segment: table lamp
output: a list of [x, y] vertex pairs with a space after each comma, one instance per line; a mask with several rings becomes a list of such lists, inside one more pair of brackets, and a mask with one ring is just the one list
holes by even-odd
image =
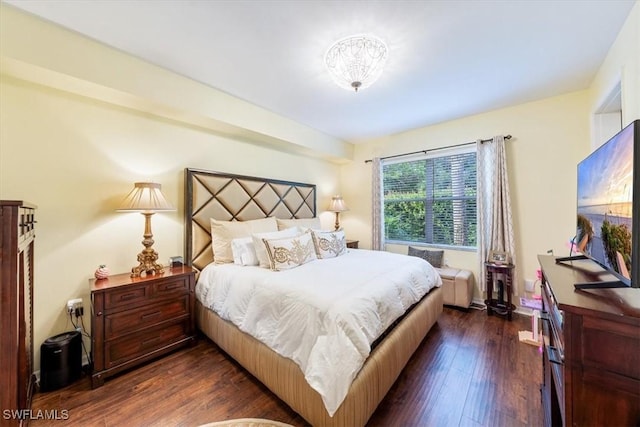
[[335, 225], [335, 231], [339, 230], [340, 226], [339, 221], [339, 213], [349, 210], [344, 201], [342, 197], [338, 195], [332, 197], [328, 211], [335, 212], [335, 218], [336, 216]]
[[139, 265], [132, 268], [131, 277], [140, 277], [142, 273], [148, 274], [163, 274], [164, 270], [163, 266], [157, 263], [158, 258], [158, 254], [152, 247], [154, 243], [153, 236], [151, 229], [151, 217], [155, 212], [166, 211], [175, 211], [175, 209], [165, 198], [161, 191], [161, 184], [149, 182], [138, 182], [134, 184], [134, 188], [126, 197], [117, 210], [119, 212], [139, 212], [145, 216], [145, 229], [142, 243], [144, 248], [137, 256]]

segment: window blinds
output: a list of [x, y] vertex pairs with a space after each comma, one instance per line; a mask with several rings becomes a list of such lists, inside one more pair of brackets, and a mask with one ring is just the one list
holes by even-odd
[[477, 238], [476, 167], [476, 152], [468, 151], [445, 155], [431, 156], [400, 162], [386, 163], [382, 167], [385, 229], [385, 238], [390, 241], [426, 243], [440, 245], [475, 247]]

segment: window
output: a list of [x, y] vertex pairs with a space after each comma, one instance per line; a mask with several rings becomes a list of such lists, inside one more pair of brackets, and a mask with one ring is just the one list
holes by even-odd
[[420, 243], [461, 247], [475, 247], [477, 240], [477, 206], [476, 155], [475, 146], [469, 149], [427, 154], [417, 159], [399, 162], [385, 162], [382, 167], [385, 239], [389, 241]]

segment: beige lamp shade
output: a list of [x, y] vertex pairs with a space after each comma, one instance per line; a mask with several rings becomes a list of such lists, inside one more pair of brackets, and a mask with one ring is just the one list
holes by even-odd
[[176, 210], [165, 198], [161, 191], [161, 184], [149, 182], [138, 182], [134, 184], [134, 188], [121, 203], [117, 211], [122, 212], [132, 211], [139, 212], [175, 211]]
[[341, 212], [348, 211], [349, 209], [346, 205], [342, 197], [338, 195], [332, 197], [331, 203], [330, 203], [328, 211], [333, 212]]

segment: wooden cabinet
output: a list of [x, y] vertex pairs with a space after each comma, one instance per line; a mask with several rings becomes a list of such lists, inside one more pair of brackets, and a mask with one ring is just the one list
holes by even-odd
[[102, 386], [105, 379], [115, 374], [181, 347], [195, 342], [195, 319], [194, 315], [195, 291], [195, 271], [189, 266], [166, 269], [164, 274], [133, 278], [128, 273], [112, 276], [106, 279], [91, 281], [91, 296], [93, 305], [92, 326], [92, 354], [93, 360], [92, 387]]
[[[33, 373], [33, 285], [35, 229], [35, 206], [21, 201], [0, 201], [0, 215], [1, 219], [0, 240], [0, 340], [2, 347], [0, 351], [0, 375], [2, 389], [0, 393], [0, 410], [24, 410], [30, 408], [33, 389], [35, 383]], [[0, 417], [0, 422], [3, 426], [26, 424], [17, 418], [5, 417], [3, 412]]]
[[539, 256], [543, 274], [542, 286], [543, 306], [543, 336], [544, 340], [542, 402], [545, 426], [640, 426], [640, 288], [574, 290], [574, 283], [602, 280], [600, 268], [590, 261], [577, 261], [557, 265], [553, 256]]

